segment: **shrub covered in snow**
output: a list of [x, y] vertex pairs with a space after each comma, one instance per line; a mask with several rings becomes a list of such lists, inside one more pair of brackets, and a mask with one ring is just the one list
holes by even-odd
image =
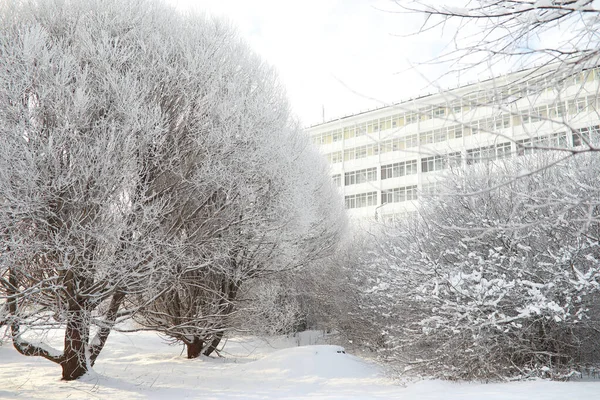
[[600, 362], [600, 184], [597, 179], [600, 162], [595, 154], [572, 158], [556, 166], [519, 179], [511, 179], [521, 170], [535, 171], [539, 162], [547, 163], [549, 153], [511, 161], [474, 166], [462, 171], [454, 171], [446, 178], [444, 193], [423, 199], [419, 218], [381, 229], [362, 267], [355, 270], [356, 282], [362, 290], [358, 316], [364, 326], [371, 327], [370, 345], [377, 349], [383, 359], [403, 362], [406, 368], [449, 379], [493, 379], [535, 376], [567, 378], [588, 366]]

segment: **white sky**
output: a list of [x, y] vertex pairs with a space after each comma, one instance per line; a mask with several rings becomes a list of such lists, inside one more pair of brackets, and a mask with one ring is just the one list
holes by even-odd
[[305, 126], [322, 122], [323, 107], [327, 120], [411, 98], [417, 95], [435, 91], [428, 83], [445, 71], [433, 67], [419, 67], [411, 69], [411, 65], [431, 58], [443, 48], [444, 38], [442, 33], [406, 37], [401, 35], [417, 30], [420, 21], [414, 16], [383, 11], [397, 8], [388, 0], [169, 0], [170, 3], [182, 9], [190, 8], [213, 15], [223, 16], [237, 26], [241, 34], [258, 53], [277, 69], [281, 80], [285, 86], [294, 111]]

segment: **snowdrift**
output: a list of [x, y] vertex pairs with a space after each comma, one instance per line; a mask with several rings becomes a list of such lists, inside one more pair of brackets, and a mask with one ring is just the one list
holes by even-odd
[[381, 374], [378, 367], [359, 358], [346, 353], [343, 347], [331, 345], [316, 345], [284, 349], [275, 352], [259, 360], [244, 365], [244, 370], [268, 372], [289, 379], [311, 377], [325, 379], [361, 378], [375, 378]]

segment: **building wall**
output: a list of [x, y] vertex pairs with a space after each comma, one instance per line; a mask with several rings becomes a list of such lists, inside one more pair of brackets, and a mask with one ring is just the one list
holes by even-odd
[[597, 69], [552, 81], [544, 76], [544, 70], [537, 73], [522, 72], [433, 95], [425, 96], [391, 106], [338, 119], [307, 128], [308, 133], [330, 163], [332, 178], [339, 186], [351, 217], [382, 217], [399, 216], [417, 210], [419, 193], [435, 190], [435, 184], [450, 167], [467, 167], [472, 164], [502, 158], [524, 155], [534, 151], [531, 147], [570, 147], [583, 145], [581, 137], [598, 131], [600, 123], [600, 101], [598, 97], [600, 78], [600, 71]]

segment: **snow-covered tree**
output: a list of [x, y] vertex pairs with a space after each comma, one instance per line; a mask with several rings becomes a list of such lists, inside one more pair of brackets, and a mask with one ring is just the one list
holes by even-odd
[[[315, 168], [304, 169], [311, 157], [298, 155], [302, 144], [274, 75], [243, 44], [232, 29], [220, 23], [196, 16], [182, 16], [158, 1], [133, 0], [33, 1], [0, 3], [0, 153], [0, 295], [4, 298], [13, 344], [24, 355], [41, 356], [62, 365], [64, 380], [78, 379], [93, 365], [117, 319], [146, 308], [188, 279], [214, 298], [231, 303], [222, 293], [211, 293], [216, 284], [237, 285], [255, 271], [291, 267], [318, 256], [335, 242], [343, 223], [338, 200]], [[60, 351], [28, 339], [29, 330], [64, 326], [64, 348]], [[240, 273], [238, 266], [248, 258], [245, 252], [262, 254], [246, 266], [251, 270]], [[261, 264], [268, 251], [278, 254], [286, 262]], [[311, 202], [323, 194], [321, 204]]]
[[[600, 188], [596, 178], [600, 167], [597, 156], [592, 153], [560, 162], [552, 169], [539, 169], [553, 156], [548, 152], [502, 162], [482, 164], [457, 171], [448, 177], [441, 195], [423, 199], [419, 217], [380, 234], [368, 265], [356, 274], [363, 278], [362, 317], [373, 325], [372, 333], [378, 337], [382, 357], [428, 374], [451, 379], [500, 379], [508, 377], [547, 376], [565, 378], [599, 363], [600, 335], [600, 285], [598, 197]], [[541, 170], [536, 174], [515, 180], [519, 171]]]
[[[231, 154], [238, 154], [232, 159], [243, 158], [246, 162], [253, 154], [260, 158], [236, 173], [237, 184], [222, 187], [229, 201], [214, 209], [206, 209], [210, 214], [195, 222], [188, 219], [188, 230], [200, 231], [197, 237], [186, 237], [182, 240], [191, 241], [208, 250], [204, 253], [200, 264], [178, 265], [174, 275], [165, 288], [158, 287], [145, 293], [141, 302], [146, 303], [146, 297], [157, 298], [138, 314], [137, 319], [141, 324], [186, 344], [189, 358], [195, 358], [203, 352], [207, 355], [213, 352], [225, 333], [248, 323], [234, 316], [238, 302], [244, 303], [245, 319], [249, 317], [248, 311], [255, 306], [247, 296], [237, 299], [243, 284], [252, 280], [270, 279], [275, 274], [304, 266], [328, 254], [336, 243], [344, 224], [343, 210], [336, 191], [331, 182], [323, 160], [308, 143], [308, 138], [295, 128], [290, 130], [280, 127], [258, 132], [257, 137], [263, 142], [252, 150], [240, 146]], [[219, 228], [214, 232], [202, 232], [202, 227], [207, 225]], [[275, 142], [273, 132], [280, 132], [280, 137]], [[254, 291], [253, 297], [261, 295]], [[264, 325], [264, 330], [272, 329]]]

